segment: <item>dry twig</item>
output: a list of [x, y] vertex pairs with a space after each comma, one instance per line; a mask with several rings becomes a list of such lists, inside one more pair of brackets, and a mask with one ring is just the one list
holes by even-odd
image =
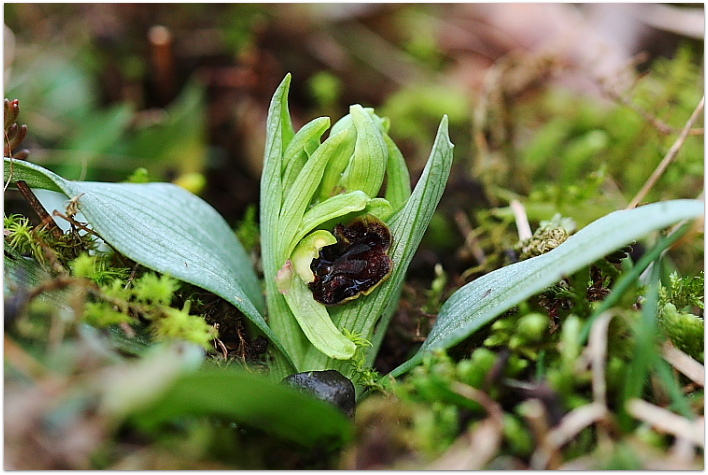
[[53, 219], [48, 213], [32, 191], [30, 187], [24, 181], [18, 180], [15, 184], [18, 190], [26, 201], [32, 208], [41, 220], [42, 225], [46, 227], [49, 232], [51, 232], [55, 239], [60, 239], [63, 234], [62, 231]]
[[469, 430], [459, 437], [455, 442], [441, 457], [431, 464], [429, 469], [436, 470], [476, 470], [483, 469], [488, 462], [497, 454], [502, 440], [503, 422], [503, 412], [500, 406], [484, 392], [470, 386], [458, 382], [453, 384], [453, 390], [460, 395], [478, 403], [488, 412], [489, 416], [478, 424], [473, 430]]
[[704, 106], [704, 97], [702, 97], [693, 113], [691, 115], [678, 137], [665, 156], [641, 189], [628, 205], [627, 209], [635, 208], [646, 196], [677, 155], [689, 134], [694, 123], [699, 119]]
[[592, 369], [592, 385], [594, 402], [606, 407], [606, 395], [605, 364], [607, 349], [607, 334], [610, 322], [613, 315], [607, 312], [600, 315], [593, 324], [589, 337], [588, 348]]
[[684, 438], [690, 441], [695, 445], [702, 448], [705, 440], [704, 427], [704, 418], [701, 417], [693, 421], [640, 399], [632, 399], [626, 403], [627, 410], [634, 418], [647, 423], [654, 427], [659, 431], [672, 435], [677, 438]]
[[[572, 440], [585, 428], [599, 421], [605, 420], [608, 416], [608, 409], [603, 405], [595, 402], [578, 408], [571, 411], [562, 419], [560, 423], [547, 433], [532, 456], [530, 463], [530, 468], [534, 470], [546, 469], [549, 465], [549, 463], [560, 458], [560, 454], [559, 449]], [[558, 468], [552, 466], [549, 468]]]
[[531, 238], [533, 234], [531, 230], [525, 208], [522, 203], [517, 200], [512, 200], [510, 203], [510, 207], [514, 215], [516, 225], [520, 242]]
[[673, 346], [670, 342], [663, 344], [662, 353], [663, 358], [677, 370], [702, 387], [704, 387], [705, 377], [705, 369], [703, 365], [685, 353]]

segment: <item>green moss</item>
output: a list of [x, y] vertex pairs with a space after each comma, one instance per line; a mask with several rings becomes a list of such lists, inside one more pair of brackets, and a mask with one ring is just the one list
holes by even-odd
[[93, 326], [101, 328], [119, 324], [122, 323], [134, 323], [134, 319], [127, 313], [115, 309], [115, 306], [106, 302], [87, 302], [84, 307], [83, 319], [87, 323]]
[[669, 340], [678, 348], [701, 362], [704, 362], [704, 319], [687, 312], [680, 312], [672, 303], [667, 303], [662, 307], [659, 317], [659, 322], [660, 326], [666, 334]]
[[668, 286], [662, 286], [660, 293], [660, 304], [672, 303], [677, 310], [684, 310], [692, 306], [702, 309], [704, 308], [704, 273], [701, 271], [698, 275], [681, 277], [675, 271], [670, 275]]
[[165, 308], [161, 317], [154, 320], [153, 330], [157, 340], [161, 341], [168, 340], [183, 340], [195, 343], [207, 348], [211, 348], [211, 342], [217, 335], [216, 329], [211, 326], [202, 318], [189, 314], [189, 308], [187, 305], [184, 309]]
[[166, 275], [158, 275], [150, 272], [145, 274], [141, 277], [133, 282], [133, 294], [138, 302], [160, 304], [165, 305], [169, 305], [173, 298], [175, 293], [180, 285], [178, 281]]

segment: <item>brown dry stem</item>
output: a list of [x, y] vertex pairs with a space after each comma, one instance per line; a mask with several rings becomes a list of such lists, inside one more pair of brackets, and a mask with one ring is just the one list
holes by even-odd
[[690, 132], [694, 124], [701, 115], [704, 105], [704, 97], [702, 97], [697, 106], [686, 123], [678, 137], [667, 153], [642, 188], [627, 206], [627, 209], [635, 208], [646, 196], [666, 170], [670, 164], [674, 161]]
[[450, 448], [439, 458], [430, 465], [427, 469], [438, 470], [479, 470], [484, 468], [488, 462], [492, 460], [498, 452], [502, 441], [503, 425], [503, 409], [484, 392], [465, 384], [457, 382], [453, 384], [454, 392], [481, 405], [488, 412], [489, 416], [460, 436]]

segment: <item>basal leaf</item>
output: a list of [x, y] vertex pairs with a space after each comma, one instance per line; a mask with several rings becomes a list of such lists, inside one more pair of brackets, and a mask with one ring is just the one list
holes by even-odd
[[4, 164], [4, 181], [15, 183], [19, 181], [24, 181], [31, 188], [39, 188], [61, 193], [62, 191], [55, 181], [47, 174], [43, 173], [44, 169], [40, 169], [40, 167], [26, 166], [32, 164], [16, 160], [11, 160], [5, 157]]
[[391, 374], [396, 376], [406, 372], [421, 361], [424, 353], [436, 349], [448, 348], [463, 340], [504, 312], [530, 297], [542, 291], [551, 285], [653, 231], [661, 229], [686, 219], [695, 219], [704, 213], [704, 204], [697, 200], [675, 200], [656, 203], [629, 210], [616, 211], [586, 226], [555, 249], [545, 254], [493, 271], [467, 284], [454, 293], [441, 309], [434, 327], [420, 350], [413, 358], [394, 370]]
[[32, 163], [5, 160], [5, 179], [7, 180], [11, 161], [13, 172], [12, 180], [28, 178], [27, 183], [60, 191], [70, 198], [76, 198], [79, 209], [96, 232], [119, 252], [146, 267], [200, 287], [222, 297], [237, 307], [267, 336], [280, 348], [280, 344], [264, 320], [265, 306], [259, 283], [248, 256], [230, 227], [214, 209], [198, 197], [175, 185], [163, 183], [133, 184], [127, 183], [76, 182], [67, 180]]
[[[6, 246], [5, 248], [3, 276], [5, 319], [6, 324], [17, 316], [19, 311], [27, 302], [28, 294], [32, 288], [52, 279], [51, 275], [44, 270], [36, 260], [22, 256]], [[71, 308], [67, 298], [67, 290], [59, 289], [46, 291], [41, 293], [38, 298], [50, 302], [54, 307], [59, 308], [70, 314]]]

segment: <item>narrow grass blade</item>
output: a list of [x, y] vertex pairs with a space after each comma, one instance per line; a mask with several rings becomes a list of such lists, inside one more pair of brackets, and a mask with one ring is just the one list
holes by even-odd
[[657, 329], [658, 325], [657, 318], [659, 294], [660, 264], [658, 258], [650, 270], [650, 277], [642, 307], [639, 320], [633, 326], [634, 344], [632, 361], [624, 368], [625, 372], [624, 384], [618, 420], [621, 427], [628, 431], [631, 426], [632, 421], [625, 407], [627, 402], [642, 396], [644, 389], [648, 383], [648, 377], [652, 368], [660, 358], [660, 350], [657, 344]]

